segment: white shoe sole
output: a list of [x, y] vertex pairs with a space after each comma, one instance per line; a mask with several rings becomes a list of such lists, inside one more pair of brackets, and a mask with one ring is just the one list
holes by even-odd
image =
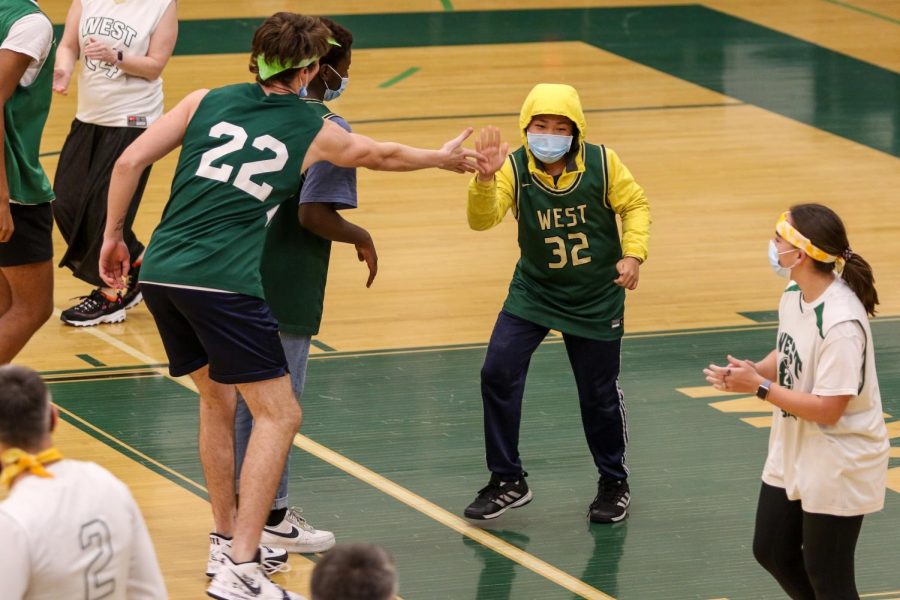
[[506, 506], [494, 513], [480, 517], [474, 517], [466, 516], [467, 519], [479, 521], [482, 520], [488, 520], [496, 518], [500, 516], [510, 509], [520, 507], [530, 503], [533, 498], [533, 494], [530, 488], [526, 495], [514, 502]]
[[126, 319], [126, 309], [122, 307], [119, 311], [90, 320], [78, 321], [72, 321], [64, 319], [61, 319], [65, 324], [78, 327], [94, 326], [105, 323], [110, 323], [110, 324], [122, 322]]
[[128, 304], [125, 307], [126, 310], [129, 310], [135, 307], [141, 303], [143, 299], [142, 297], [142, 293], [138, 292], [134, 299]]

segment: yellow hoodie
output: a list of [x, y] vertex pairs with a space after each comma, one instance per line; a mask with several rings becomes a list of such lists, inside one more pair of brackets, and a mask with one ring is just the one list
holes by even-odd
[[[585, 170], [584, 155], [587, 126], [578, 93], [573, 87], [562, 84], [538, 84], [529, 93], [520, 111], [519, 126], [522, 143], [527, 152], [529, 172], [546, 186], [554, 189], [565, 190], [576, 182], [579, 174]], [[613, 150], [606, 148], [608, 167], [608, 199], [610, 207], [621, 217], [623, 256], [631, 256], [643, 261], [647, 258], [650, 220], [649, 205], [643, 190]], [[537, 166], [528, 146], [526, 130], [532, 119], [539, 114], [561, 115], [570, 119], [578, 129], [574, 141], [579, 147], [574, 162], [570, 162], [557, 180]], [[511, 159], [507, 159], [492, 181], [487, 183], [479, 182], [477, 175], [469, 185], [467, 214], [470, 227], [475, 230], [486, 230], [499, 224], [511, 208], [515, 213], [514, 198], [515, 181]]]

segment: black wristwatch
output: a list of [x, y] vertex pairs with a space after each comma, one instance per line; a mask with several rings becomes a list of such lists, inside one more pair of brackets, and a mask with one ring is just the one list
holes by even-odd
[[756, 392], [756, 396], [762, 400], [766, 400], [769, 393], [772, 382], [766, 378], [759, 386]]
[[116, 64], [120, 64], [123, 62], [124, 56], [123, 51], [121, 50], [117, 50], [117, 59]]

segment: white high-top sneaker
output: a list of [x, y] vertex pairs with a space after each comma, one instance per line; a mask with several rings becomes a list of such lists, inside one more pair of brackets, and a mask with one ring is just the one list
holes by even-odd
[[207, 595], [218, 600], [307, 600], [306, 598], [283, 589], [269, 579], [258, 562], [251, 562], [235, 564], [227, 554], [223, 553], [223, 560], [218, 571], [207, 589]]
[[[214, 577], [223, 563], [227, 552], [231, 550], [231, 540], [215, 533], [210, 533], [210, 541], [209, 556], [206, 573], [207, 577]], [[259, 549], [261, 558], [261, 566], [268, 576], [277, 572], [289, 570], [286, 564], [288, 557], [288, 551], [261, 545]]]

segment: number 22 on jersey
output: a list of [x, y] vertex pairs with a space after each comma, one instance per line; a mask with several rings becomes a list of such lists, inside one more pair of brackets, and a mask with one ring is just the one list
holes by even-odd
[[[232, 185], [261, 201], [265, 201], [272, 192], [272, 187], [266, 183], [259, 184], [251, 180], [251, 176], [280, 171], [286, 165], [289, 156], [287, 148], [284, 143], [269, 135], [263, 135], [253, 139], [250, 145], [261, 151], [267, 150], [274, 153], [276, 157], [241, 164]], [[201, 177], [227, 183], [230, 179], [235, 167], [223, 161], [222, 166], [213, 166], [213, 161], [243, 149], [247, 142], [248, 136], [246, 129], [223, 120], [209, 130], [209, 136], [215, 138], [231, 137], [225, 143], [209, 150], [202, 155], [196, 174]]]

